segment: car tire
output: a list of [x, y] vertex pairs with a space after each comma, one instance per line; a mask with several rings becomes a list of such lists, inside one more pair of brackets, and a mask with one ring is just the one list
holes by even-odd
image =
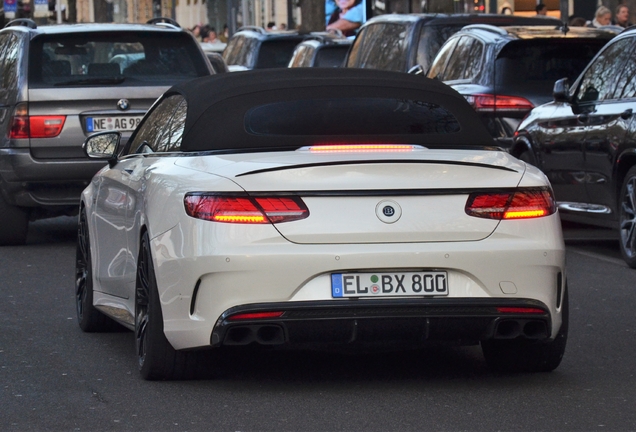
[[137, 277], [135, 301], [135, 325], [136, 349], [140, 374], [145, 380], [179, 380], [196, 378], [200, 372], [199, 353], [195, 351], [182, 352], [174, 349], [164, 335], [163, 318], [148, 235], [146, 232], [142, 237], [137, 268]]
[[619, 241], [622, 257], [629, 267], [636, 268], [636, 165], [628, 170], [622, 185], [618, 202], [619, 218]]
[[93, 277], [92, 260], [90, 248], [90, 239], [86, 214], [83, 209], [80, 213], [78, 224], [78, 233], [76, 255], [76, 281], [75, 285], [76, 309], [79, 327], [85, 332], [105, 332], [114, 331], [122, 327], [93, 306]]
[[0, 225], [0, 246], [9, 245], [22, 245], [26, 243], [28, 229], [29, 215], [27, 211], [21, 208], [8, 204], [0, 193], [0, 221], [3, 221]]
[[561, 328], [554, 339], [547, 342], [533, 341], [525, 339], [503, 340], [494, 340], [482, 341], [482, 350], [489, 368], [498, 372], [549, 372], [557, 368], [561, 362], [566, 348], [569, 324], [569, 306], [567, 285], [563, 296]]

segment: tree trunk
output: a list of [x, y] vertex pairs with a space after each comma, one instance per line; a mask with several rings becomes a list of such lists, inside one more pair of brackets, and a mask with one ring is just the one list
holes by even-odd
[[299, 0], [299, 3], [301, 11], [301, 21], [300, 30], [303, 32], [308, 32], [325, 31], [326, 27], [325, 14], [325, 0]]

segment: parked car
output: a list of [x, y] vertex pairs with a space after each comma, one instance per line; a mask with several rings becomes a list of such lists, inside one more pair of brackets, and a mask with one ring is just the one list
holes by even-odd
[[289, 63], [289, 67], [342, 67], [346, 56], [352, 42], [353, 41], [341, 36], [330, 34], [321, 35], [313, 34], [310, 38], [302, 42], [296, 47]]
[[230, 71], [237, 71], [257, 69], [282, 68], [287, 67], [294, 51], [295, 47], [308, 37], [295, 31], [267, 31], [260, 27], [249, 26], [241, 28], [231, 37], [223, 54], [224, 59]]
[[215, 74], [229, 72], [229, 69], [223, 58], [222, 54], [217, 52], [209, 52], [208, 50], [205, 54], [213, 69]]
[[636, 122], [633, 117], [636, 106], [636, 58], [632, 55], [636, 49], [636, 29], [628, 29], [609, 42], [596, 56], [571, 86], [568, 79], [558, 80], [554, 86], [554, 101], [533, 109], [528, 117], [519, 125], [511, 152], [545, 172], [552, 183], [563, 219], [619, 229], [621, 251], [626, 264], [636, 269]]
[[552, 89], [555, 80], [565, 77], [574, 80], [599, 50], [613, 37], [615, 33], [584, 27], [562, 27], [530, 26], [500, 27], [478, 24], [465, 27], [447, 40], [433, 61], [427, 77], [443, 81], [462, 94], [482, 117], [490, 132], [502, 147], [510, 149], [514, 132], [522, 118], [534, 107], [552, 100]]
[[466, 25], [479, 23], [499, 26], [522, 25], [543, 25], [555, 27], [562, 24], [558, 19], [549, 17], [527, 17], [508, 15], [486, 14], [387, 14], [372, 18], [362, 26], [347, 56], [345, 66], [351, 68], [365, 68], [407, 72], [417, 67], [424, 75], [428, 70], [433, 59], [442, 45], [448, 38]]
[[568, 298], [565, 274], [565, 252], [560, 223], [548, 181], [540, 171], [491, 146], [492, 140], [476, 113], [460, 95], [440, 82], [402, 73], [335, 68], [290, 68], [215, 75], [174, 86], [156, 103], [124, 146], [117, 132], [102, 132], [88, 138], [85, 146], [88, 156], [109, 161], [82, 194], [78, 241], [76, 297], [79, 325], [87, 332], [109, 329], [114, 320], [135, 331], [139, 369], [145, 379], [189, 378], [197, 368], [196, 349], [215, 348], [219, 354], [232, 346], [257, 345], [286, 347], [328, 344], [353, 346], [458, 341], [482, 345], [486, 361], [495, 369], [550, 371], [559, 365], [566, 345], [568, 322]]
[[153, 102], [168, 88], [175, 83], [211, 74], [211, 69], [197, 43], [189, 33], [172, 24], [161, 22], [150, 24], [90, 24], [39, 26], [30, 19], [18, 19], [0, 31], [0, 69], [2, 73], [0, 99], [0, 245], [21, 244], [26, 241], [29, 220], [77, 213], [79, 196], [95, 173], [105, 165], [102, 161], [88, 159], [82, 150], [82, 144], [89, 134], [103, 130], [117, 130], [129, 136]]

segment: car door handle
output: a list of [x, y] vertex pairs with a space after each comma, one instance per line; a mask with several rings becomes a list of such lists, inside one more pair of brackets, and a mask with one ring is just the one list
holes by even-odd
[[626, 109], [625, 111], [621, 113], [620, 117], [624, 120], [630, 119], [633, 114], [633, 110], [630, 108], [631, 109]]
[[577, 118], [580, 123], [587, 123], [589, 119], [589, 115], [587, 114], [579, 114]]

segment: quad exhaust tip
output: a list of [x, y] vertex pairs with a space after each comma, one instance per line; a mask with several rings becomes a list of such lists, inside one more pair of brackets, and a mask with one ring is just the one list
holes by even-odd
[[513, 339], [519, 337], [524, 337], [528, 339], [543, 339], [548, 337], [546, 321], [538, 320], [506, 319], [498, 322], [495, 329], [494, 336], [495, 339]]
[[237, 326], [231, 327], [228, 331], [224, 339], [224, 345], [247, 345], [255, 342], [262, 345], [279, 345], [285, 343], [285, 336], [282, 326], [268, 324], [266, 325], [259, 325]]

